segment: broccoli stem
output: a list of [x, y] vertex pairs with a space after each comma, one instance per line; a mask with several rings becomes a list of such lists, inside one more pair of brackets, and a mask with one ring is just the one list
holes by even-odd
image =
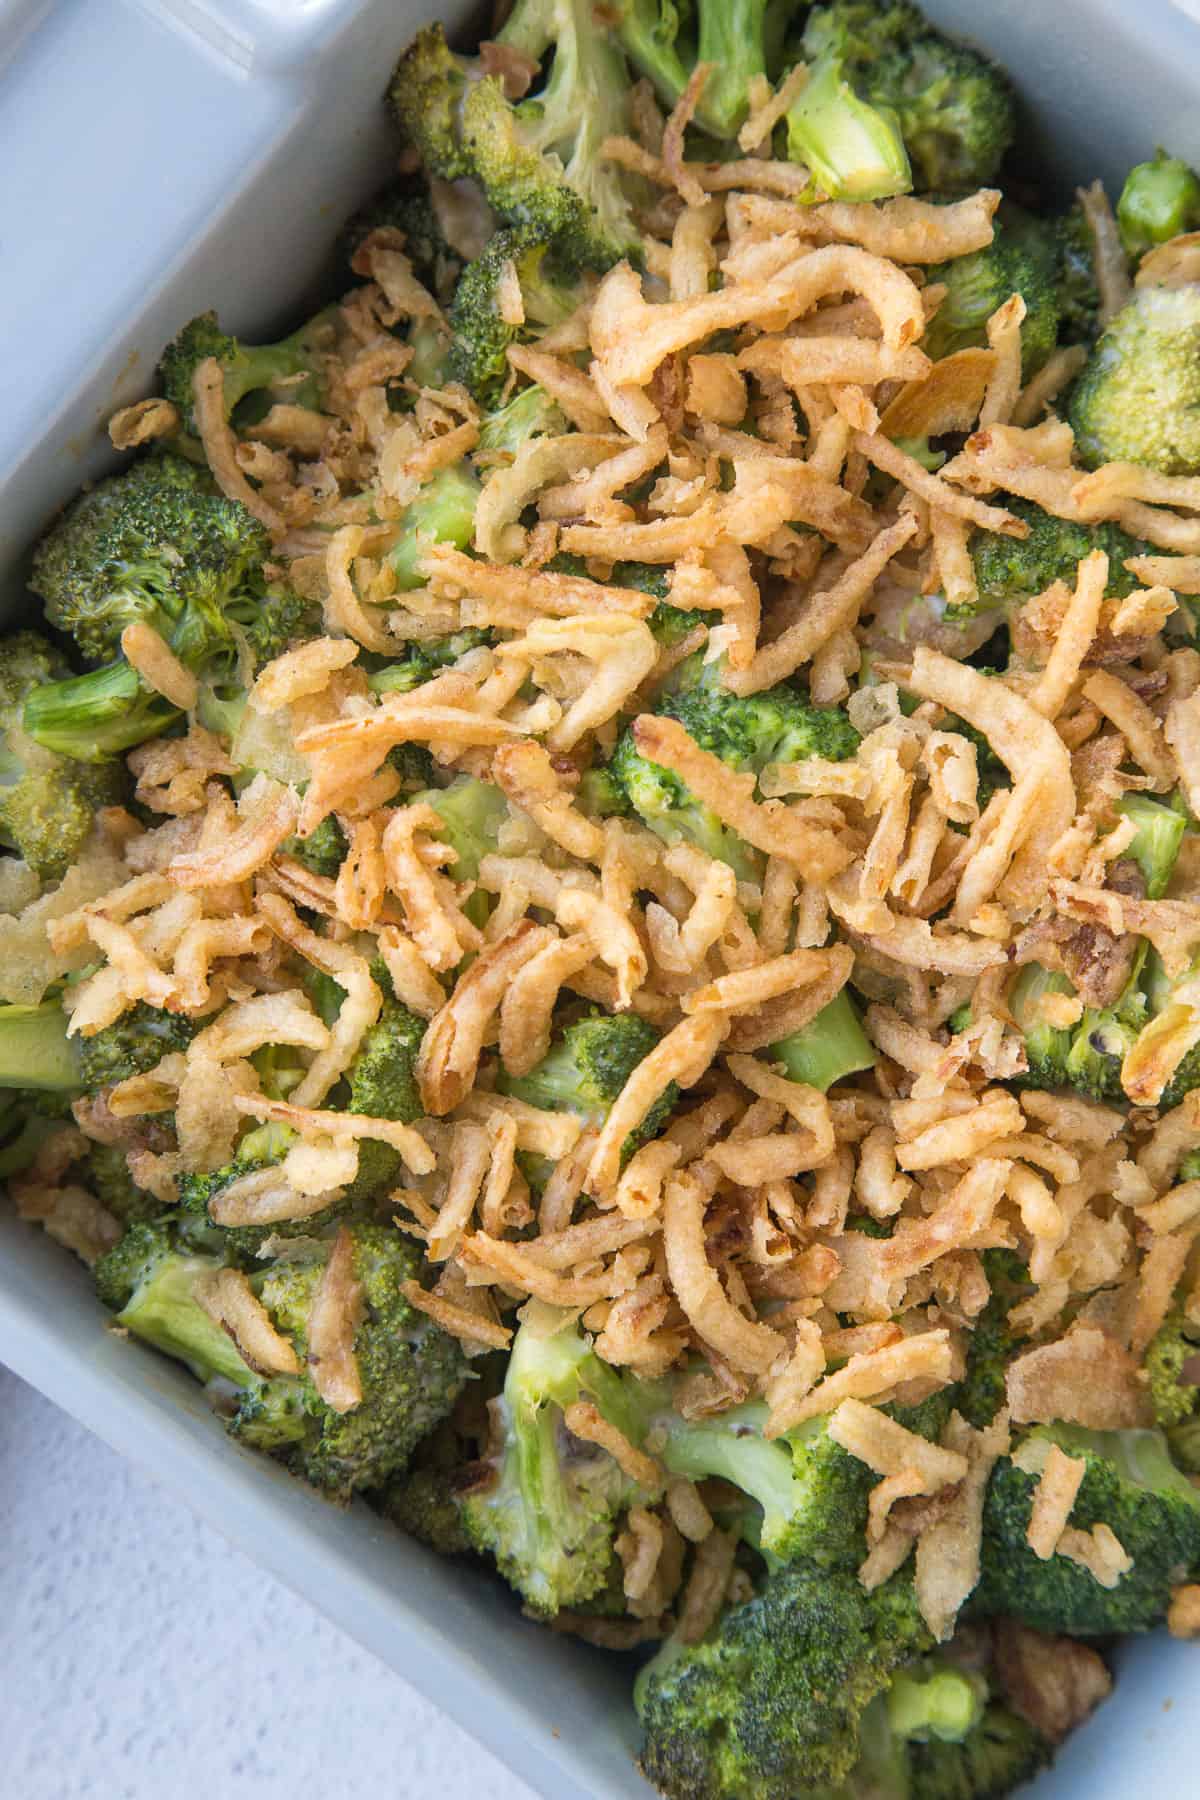
[[1186, 816], [1175, 808], [1142, 794], [1131, 794], [1121, 798], [1117, 810], [1136, 825], [1137, 831], [1125, 854], [1137, 863], [1146, 881], [1147, 898], [1160, 899], [1167, 889], [1187, 825]]
[[31, 692], [24, 706], [23, 724], [31, 737], [42, 746], [78, 761], [101, 762], [162, 733], [181, 716], [179, 710], [144, 688], [135, 669], [122, 659], [86, 674], [47, 684]]
[[1128, 175], [1116, 210], [1122, 243], [1128, 255], [1136, 257], [1180, 234], [1195, 229], [1200, 222], [1200, 177], [1184, 162], [1161, 151], [1154, 159], [1135, 166]]
[[876, 1060], [874, 1049], [866, 1035], [850, 993], [844, 988], [807, 1026], [770, 1046], [766, 1053], [768, 1061], [782, 1063], [788, 1079], [825, 1091], [836, 1082], [852, 1074], [873, 1068]]
[[255, 1387], [257, 1378], [238, 1352], [231, 1337], [199, 1305], [194, 1295], [195, 1282], [220, 1266], [210, 1257], [175, 1254], [165, 1256], [142, 1281], [123, 1310], [117, 1314], [117, 1323], [151, 1346], [183, 1363], [201, 1383], [222, 1377], [240, 1390]]
[[700, 6], [697, 63], [711, 65], [696, 113], [697, 124], [723, 139], [733, 138], [748, 112], [747, 93], [751, 78], [766, 74], [764, 28], [771, 0], [703, 0]]
[[845, 75], [841, 57], [829, 51], [819, 58], [807, 84], [787, 114], [788, 158], [808, 166], [816, 187], [833, 200], [872, 201], [907, 193], [912, 187], [912, 174], [907, 152], [895, 119], [859, 97]]
[[421, 490], [399, 520], [399, 537], [386, 557], [401, 591], [411, 591], [423, 585], [425, 578], [419, 567], [421, 559], [432, 543], [448, 543], [463, 551], [469, 546], [473, 536], [475, 512], [482, 490], [479, 482], [467, 465], [459, 463], [439, 472]]
[[62, 1092], [77, 1091], [80, 1087], [80, 1069], [75, 1044], [67, 1035], [67, 1021], [60, 1005], [53, 1001], [36, 1006], [0, 1005], [0, 1088], [18, 1088]]
[[944, 1742], [961, 1742], [979, 1721], [982, 1715], [986, 1693], [986, 1683], [963, 1670], [942, 1664], [928, 1674], [920, 1668], [901, 1671], [894, 1680], [886, 1699], [889, 1722], [893, 1732], [902, 1739], [935, 1737]]

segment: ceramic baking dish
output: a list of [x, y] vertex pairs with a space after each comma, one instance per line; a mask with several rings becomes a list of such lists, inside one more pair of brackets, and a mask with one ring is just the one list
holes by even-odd
[[[115, 406], [141, 396], [161, 345], [194, 312], [215, 305], [229, 328], [267, 337], [319, 277], [335, 226], [387, 171], [390, 151], [378, 98], [394, 57], [432, 8], [427, 0], [0, 0], [0, 226], [3, 404], [0, 408], [0, 599], [8, 621], [24, 608], [22, 570], [25, 548], [61, 500], [112, 460], [102, 426]], [[624, 1667], [523, 1620], [510, 1596], [482, 1575], [446, 1564], [378, 1524], [364, 1508], [341, 1514], [226, 1436], [191, 1380], [160, 1357], [110, 1337], [83, 1268], [39, 1233], [0, 1209], [0, 1359], [149, 1471], [386, 1661], [552, 1800], [645, 1800], [648, 1791], [632, 1764], [637, 1735]], [[1064, 187], [1098, 173], [1112, 183], [1159, 142], [1200, 161], [1200, 24], [1166, 0], [927, 0], [933, 19], [988, 47], [1015, 75], [1025, 103], [1021, 153], [1044, 164], [1051, 144]], [[1137, 1788], [1177, 1800], [1199, 1791], [1189, 1701], [1200, 1704], [1200, 1653], [1157, 1639], [1123, 1655], [1118, 1697], [1075, 1741], [1036, 1792], [1059, 1800], [1125, 1800]], [[448, 25], [464, 21], [468, 7], [438, 7]]]

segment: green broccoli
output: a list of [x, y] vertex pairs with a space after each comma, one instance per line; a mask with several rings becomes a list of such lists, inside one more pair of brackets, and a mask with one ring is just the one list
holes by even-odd
[[403, 235], [405, 251], [420, 282], [444, 304], [451, 299], [463, 260], [445, 238], [427, 181], [421, 176], [402, 176], [386, 185], [350, 217], [339, 236], [335, 255], [348, 280], [361, 279], [352, 268], [354, 256], [363, 241], [377, 229], [397, 230]]
[[495, 636], [490, 630], [470, 627], [444, 636], [414, 641], [400, 662], [387, 664], [369, 676], [371, 690], [377, 693], [408, 692], [429, 680], [442, 669], [451, 666], [472, 650], [490, 646]]
[[[502, 1073], [499, 1085], [503, 1091], [542, 1109], [575, 1112], [592, 1124], [601, 1124], [633, 1070], [660, 1041], [656, 1029], [634, 1012], [611, 1015], [598, 1013], [569, 1024], [542, 1061], [527, 1074], [517, 1077]], [[635, 1132], [630, 1133], [623, 1148], [626, 1156], [661, 1131], [679, 1099], [679, 1088], [670, 1082]]]
[[909, 1742], [906, 1751], [907, 1794], [914, 1800], [1003, 1800], [1045, 1768], [1053, 1756], [1053, 1746], [1029, 1723], [1001, 1705], [988, 1705], [979, 1721], [960, 1742], [946, 1742], [934, 1735]]
[[450, 865], [448, 873], [457, 881], [475, 880], [482, 858], [497, 851], [499, 829], [509, 817], [507, 801], [501, 789], [491, 783], [466, 776], [455, 777], [447, 788], [423, 790], [412, 797], [412, 804], [427, 804], [438, 814], [444, 827], [443, 834], [456, 852], [456, 861]]
[[0, 642], [0, 845], [19, 854], [45, 883], [59, 880], [78, 857], [99, 808], [121, 801], [126, 785], [123, 768], [115, 761], [79, 761], [47, 747], [30, 736], [23, 719], [28, 698], [46, 685], [69, 676], [69, 668], [47, 642], [31, 632], [24, 632]]
[[787, 113], [787, 154], [791, 160], [808, 166], [816, 198], [820, 193], [834, 200], [873, 201], [909, 192], [913, 185], [911, 165], [898, 119], [890, 108], [875, 105], [868, 96], [860, 47], [846, 6], [814, 9], [804, 36], [803, 50], [810, 63], [809, 79]]
[[268, 1237], [302, 1235], [321, 1230], [344, 1216], [348, 1209], [341, 1189], [324, 1209], [303, 1219], [261, 1225], [223, 1226], [213, 1219], [211, 1209], [225, 1191], [241, 1179], [282, 1161], [297, 1135], [288, 1127], [273, 1123], [253, 1129], [242, 1138], [232, 1161], [212, 1171], [184, 1170], [177, 1179], [180, 1228], [189, 1241], [211, 1248], [217, 1247], [235, 1267], [258, 1268], [260, 1252]]
[[[378, 1021], [367, 1031], [349, 1072], [348, 1112], [412, 1123], [424, 1114], [414, 1071], [426, 1024], [387, 993]], [[374, 1200], [398, 1184], [402, 1168], [401, 1156], [392, 1146], [377, 1140], [360, 1140], [357, 1174], [345, 1191], [344, 1204], [349, 1208]]]
[[[815, 756], [844, 761], [854, 755], [860, 739], [846, 715], [837, 708], [814, 708], [795, 690], [783, 684], [741, 699], [719, 686], [719, 671], [696, 655], [682, 665], [672, 689], [655, 710], [680, 722], [697, 743], [736, 770], [760, 772], [770, 763], [789, 762]], [[761, 868], [756, 853], [707, 809], [697, 805], [679, 777], [639, 754], [631, 731], [624, 732], [608, 767], [634, 810], [649, 827], [669, 843], [684, 838], [734, 868], [741, 878], [755, 879]]]
[[1102, 1587], [1088, 1571], [1060, 1554], [1042, 1562], [1028, 1545], [1026, 1534], [1038, 1478], [1008, 1459], [997, 1465], [986, 1496], [981, 1581], [971, 1607], [979, 1616], [998, 1614], [1014, 1617], [1037, 1630], [1079, 1637], [1109, 1636], [1149, 1630], [1164, 1619], [1172, 1589], [1200, 1567], [1200, 1492], [1173, 1464], [1165, 1435], [1154, 1430], [1094, 1431], [1062, 1424], [1033, 1430], [1024, 1443], [1056, 1442], [1067, 1455], [1085, 1460], [1086, 1470], [1071, 1516], [1073, 1526], [1087, 1530], [1102, 1522], [1114, 1533], [1134, 1565], [1112, 1588]]
[[77, 1038], [80, 1071], [79, 1084], [85, 1092], [94, 1093], [115, 1083], [150, 1070], [166, 1055], [186, 1050], [200, 1025], [186, 1015], [172, 1013], [139, 1001], [118, 1020], [90, 1036]]
[[423, 1465], [410, 1468], [391, 1480], [379, 1494], [369, 1498], [388, 1522], [443, 1555], [460, 1555], [471, 1551], [471, 1542], [465, 1527], [451, 1472], [436, 1466]]
[[[568, 1320], [548, 1338], [541, 1319], [522, 1326], [514, 1342], [503, 1406], [504, 1446], [461, 1495], [466, 1527], [476, 1548], [491, 1551], [506, 1577], [538, 1611], [580, 1605], [600, 1591], [607, 1578], [617, 1517], [629, 1505], [653, 1501], [658, 1494], [637, 1489], [607, 1458], [574, 1443], [561, 1423], [564, 1409], [585, 1395], [633, 1444], [645, 1447], [669, 1474], [697, 1481], [718, 1478], [741, 1492], [734, 1527], [771, 1565], [801, 1562], [844, 1573], [858, 1569], [867, 1551], [867, 1511], [873, 1473], [829, 1436], [826, 1418], [815, 1418], [777, 1440], [765, 1438], [766, 1404], [748, 1401], [712, 1417], [686, 1420], [675, 1405], [675, 1377], [650, 1382], [612, 1368], [598, 1357], [579, 1328]], [[939, 1404], [900, 1413], [904, 1425], [924, 1435], [936, 1435], [948, 1408], [939, 1396]]]
[[808, 1025], [769, 1046], [765, 1053], [765, 1061], [780, 1065], [789, 1079], [826, 1091], [837, 1081], [875, 1066], [876, 1053], [863, 1028], [857, 1009], [848, 989], [843, 989]]
[[306, 607], [283, 589], [268, 591], [261, 567], [270, 547], [268, 533], [244, 507], [221, 494], [207, 473], [181, 458], [162, 455], [144, 460], [79, 497], [48, 532], [35, 552], [31, 585], [44, 602], [48, 621], [73, 637], [86, 658], [107, 664], [87, 674], [38, 686], [25, 702], [24, 727], [41, 745], [94, 762], [161, 732], [179, 716], [176, 710], [144, 687], [135, 671], [119, 654], [123, 629], [141, 621], [155, 629], [189, 671], [219, 689], [239, 667], [245, 649], [269, 656], [279, 653], [309, 615]]
[[218, 1272], [223, 1265], [218, 1257], [192, 1249], [167, 1220], [133, 1222], [118, 1243], [93, 1266], [93, 1277], [100, 1300], [116, 1314], [116, 1323], [134, 1336], [186, 1365], [201, 1383], [219, 1378], [240, 1389], [251, 1387], [257, 1379], [223, 1328], [207, 1315], [195, 1298], [195, 1283]]
[[61, 1093], [78, 1092], [81, 1084], [78, 1040], [68, 1037], [66, 1019], [58, 1000], [48, 1000], [39, 1005], [0, 1005], [0, 1089], [25, 1089]]
[[[409, 1303], [403, 1288], [420, 1273], [418, 1250], [391, 1225], [350, 1224], [354, 1277], [362, 1289], [362, 1312], [353, 1343], [363, 1399], [346, 1412], [338, 1412], [321, 1399], [309, 1376], [274, 1376], [246, 1392], [229, 1428], [238, 1441], [279, 1456], [292, 1470], [335, 1499], [345, 1499], [358, 1490], [381, 1487], [404, 1466], [417, 1444], [449, 1413], [467, 1377], [460, 1346]], [[315, 1292], [326, 1267], [328, 1247], [306, 1242], [306, 1254], [276, 1262], [254, 1284], [276, 1328], [291, 1338], [301, 1362], [307, 1361], [309, 1316]]]
[[1015, 293], [1019, 293], [1027, 306], [1021, 329], [1023, 379], [1027, 380], [1043, 366], [1056, 346], [1060, 317], [1053, 247], [1048, 240], [1044, 248], [1037, 239], [997, 224], [993, 242], [985, 248], [930, 268], [929, 281], [945, 285], [947, 292], [926, 330], [923, 345], [935, 360], [968, 347], [985, 344], [987, 319]]
[[[450, 373], [486, 406], [495, 407], [511, 372], [506, 356], [509, 346], [569, 317], [584, 297], [583, 279], [588, 266], [553, 239], [546, 239], [535, 225], [525, 224], [498, 231], [461, 275], [450, 311], [451, 339], [448, 358]], [[526, 328], [509, 324], [501, 314], [498, 284], [513, 269], [520, 284]]]
[[1200, 1407], [1200, 1384], [1189, 1377], [1200, 1369], [1195, 1359], [1200, 1355], [1200, 1334], [1184, 1315], [1174, 1311], [1153, 1338], [1146, 1352], [1143, 1365], [1147, 1380], [1147, 1390], [1157, 1426], [1168, 1431], [1187, 1422]]
[[1006, 1403], [1006, 1372], [1009, 1363], [1025, 1341], [1010, 1323], [1009, 1315], [1018, 1300], [1030, 1291], [1026, 1271], [1011, 1252], [991, 1250], [984, 1253], [984, 1266], [993, 1290], [986, 1306], [975, 1320], [966, 1347], [967, 1361], [964, 1375], [954, 1392], [954, 1407], [977, 1430], [986, 1429]]
[[1174, 287], [1142, 287], [1107, 326], [1070, 396], [1069, 414], [1080, 459], [1090, 469], [1115, 460], [1144, 465], [1168, 474], [1193, 474], [1200, 470], [1200, 285]]
[[1022, 968], [1008, 995], [1009, 1010], [1023, 1037], [1028, 1066], [1020, 1078], [1022, 1085], [1035, 1088], [1053, 1088], [1069, 1085], [1068, 1062], [1075, 1028], [1054, 1026], [1043, 1017], [1042, 1002], [1048, 996], [1073, 996], [1075, 989], [1065, 974], [1049, 970], [1032, 961]]
[[482, 490], [480, 482], [467, 464], [457, 463], [437, 472], [420, 490], [404, 511], [398, 523], [399, 534], [386, 556], [401, 591], [413, 590], [423, 585], [425, 580], [420, 568], [420, 562], [433, 543], [448, 543], [458, 549], [467, 549], [473, 537], [475, 513]]
[[[1110, 558], [1106, 595], [1124, 599], [1138, 584], [1135, 576], [1125, 567], [1127, 559], [1148, 553], [1150, 545], [1127, 534], [1116, 524], [1080, 525], [1052, 517], [1033, 503], [1018, 499], [1009, 502], [1010, 510], [1030, 528], [1025, 539], [1008, 538], [980, 529], [972, 535], [971, 550], [981, 609], [1015, 608], [1060, 580], [1074, 587], [1079, 562], [1093, 550], [1101, 550]], [[972, 616], [971, 609], [947, 608], [948, 618]]]
[[[1163, 1037], [1174, 1039], [1184, 1026], [1196, 1040], [1175, 1067], [1156, 1104], [1164, 1111], [1178, 1104], [1188, 1092], [1200, 1085], [1200, 1028], [1190, 990], [1200, 969], [1200, 956], [1175, 980], [1167, 976], [1160, 955], [1143, 942], [1144, 956], [1140, 959], [1133, 979], [1118, 1005], [1119, 1022], [1124, 1029], [1119, 1037], [1113, 1032], [1112, 1053], [1125, 1059], [1136, 1042], [1140, 1063], [1156, 1041]], [[1140, 1098], [1131, 1077], [1122, 1065], [1116, 1070], [1122, 1097]]]
[[651, 82], [668, 108], [675, 106], [698, 63], [712, 66], [695, 110], [696, 127], [718, 140], [732, 140], [747, 114], [749, 83], [756, 77], [777, 75], [782, 36], [792, 5], [785, 0], [699, 0], [687, 9], [659, 0], [617, 0], [617, 38], [636, 71]]
[[765, 1800], [842, 1783], [858, 1763], [865, 1715], [871, 1702], [886, 1691], [896, 1670], [930, 1645], [909, 1580], [899, 1575], [867, 1595], [853, 1572], [833, 1572], [802, 1563], [775, 1571], [751, 1601], [726, 1611], [713, 1633], [696, 1647], [670, 1639], [638, 1676], [634, 1696], [646, 1736], [640, 1765], [650, 1781], [672, 1800]]
[[[353, 1344], [363, 1400], [342, 1413], [323, 1402], [308, 1374], [262, 1376], [247, 1365], [224, 1330], [208, 1316], [196, 1299], [195, 1283], [226, 1266], [216, 1254], [193, 1248], [171, 1222], [135, 1223], [93, 1269], [98, 1294], [128, 1332], [187, 1365], [201, 1382], [219, 1378], [241, 1394], [228, 1428], [239, 1441], [273, 1455], [336, 1500], [361, 1488], [380, 1487], [403, 1466], [416, 1444], [449, 1412], [465, 1380], [465, 1365], [457, 1343], [411, 1306], [402, 1290], [421, 1268], [417, 1251], [394, 1227], [357, 1223], [351, 1227], [354, 1278], [362, 1288], [362, 1313]], [[308, 1360], [308, 1317], [333, 1241], [305, 1236], [302, 1253], [269, 1265], [251, 1281], [278, 1331], [290, 1338], [301, 1366]]]
[[1004, 74], [974, 52], [947, 40], [907, 0], [891, 0], [881, 7], [864, 0], [834, 0], [833, 4], [814, 8], [806, 22], [802, 53], [812, 66], [809, 84], [788, 116], [788, 154], [808, 164], [820, 188], [833, 198], [877, 199], [915, 187], [922, 191], [973, 189], [989, 183], [1014, 135], [1013, 102]]
[[588, 1602], [606, 1586], [613, 1560], [617, 1516], [644, 1495], [606, 1450], [571, 1436], [562, 1419], [566, 1408], [587, 1396], [597, 1401], [604, 1416], [636, 1440], [641, 1421], [633, 1402], [639, 1384], [614, 1370], [594, 1353], [588, 1340], [571, 1322], [549, 1335], [526, 1320], [514, 1338], [496, 1418], [500, 1439], [461, 1497], [463, 1525], [472, 1547], [493, 1557], [503, 1575], [534, 1611], [547, 1615]]
[[1142, 793], [1130, 793], [1118, 801], [1117, 810], [1136, 825], [1136, 834], [1124, 854], [1137, 864], [1145, 881], [1147, 897], [1152, 900], [1162, 897], [1168, 886], [1188, 824], [1186, 812]]
[[[746, 1402], [711, 1417], [687, 1422], [670, 1406], [669, 1390], [660, 1398], [648, 1429], [648, 1445], [671, 1472], [697, 1481], [716, 1476], [742, 1491], [754, 1505], [754, 1515], [743, 1524], [744, 1534], [771, 1563], [811, 1562], [823, 1568], [853, 1571], [866, 1555], [867, 1506], [872, 1483], [871, 1471], [830, 1437], [825, 1416], [811, 1419], [779, 1439], [764, 1438], [767, 1410], [763, 1402]], [[655, 1403], [647, 1390], [645, 1404]]]
[[121, 1146], [96, 1143], [89, 1146], [82, 1177], [84, 1186], [98, 1198], [109, 1213], [125, 1225], [160, 1218], [166, 1210], [162, 1201], [137, 1184], [130, 1173], [126, 1152]]
[[299, 861], [313, 873], [335, 879], [347, 852], [347, 844], [344, 832], [333, 814], [328, 814], [307, 838], [290, 837], [280, 846], [281, 852]]
[[180, 712], [161, 696], [148, 690], [135, 669], [122, 658], [95, 670], [55, 681], [32, 691], [25, 703], [23, 723], [28, 736], [41, 747], [69, 759], [105, 765], [125, 751], [163, 733], [180, 719]]
[[1077, 202], [1054, 222], [1056, 281], [1060, 312], [1059, 341], [1062, 346], [1093, 345], [1100, 332], [1100, 299], [1096, 271], [1095, 241], [1082, 206]]
[[620, 50], [610, 37], [596, 31], [584, 0], [519, 0], [495, 40], [539, 63], [553, 50], [549, 74], [528, 97], [515, 104], [506, 99], [500, 81], [450, 53], [441, 26], [426, 27], [399, 60], [388, 91], [389, 107], [405, 138], [415, 146], [428, 173], [448, 179], [475, 178], [502, 223], [532, 227], [541, 243], [559, 240], [584, 265], [602, 269], [637, 248], [638, 238], [623, 178], [615, 166], [602, 162], [598, 150], [605, 137], [628, 130], [630, 81]]
[[518, 391], [506, 405], [486, 415], [481, 424], [478, 447], [481, 452], [513, 455], [526, 443], [535, 437], [560, 435], [567, 430], [567, 420], [557, 404], [538, 384], [533, 383]]
[[278, 397], [291, 404], [320, 409], [322, 388], [321, 355], [333, 345], [333, 309], [312, 318], [290, 336], [273, 345], [249, 346], [222, 330], [215, 312], [200, 314], [183, 327], [161, 355], [158, 372], [163, 393], [178, 409], [186, 432], [196, 435], [193, 387], [194, 373], [205, 360], [215, 358], [224, 373], [224, 413], [228, 419], [248, 396], [280, 390]]
[[1117, 207], [1117, 219], [1123, 245], [1128, 255], [1135, 258], [1178, 235], [1195, 230], [1200, 224], [1200, 178], [1189, 165], [1160, 149], [1154, 159], [1135, 166], [1127, 176]]

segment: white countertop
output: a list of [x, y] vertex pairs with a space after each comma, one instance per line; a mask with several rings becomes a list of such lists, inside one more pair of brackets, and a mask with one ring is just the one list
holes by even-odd
[[163, 1491], [12, 1374], [0, 1367], [0, 1742], [3, 1746], [0, 1793], [26, 1800], [297, 1800], [358, 1800], [377, 1794], [381, 1800], [535, 1800], [530, 1790], [382, 1665]]

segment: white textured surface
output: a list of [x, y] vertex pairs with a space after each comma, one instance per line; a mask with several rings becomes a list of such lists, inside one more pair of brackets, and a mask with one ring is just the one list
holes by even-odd
[[194, 1517], [187, 1509], [6, 1370], [0, 1368], [0, 1794], [27, 1800], [174, 1800], [187, 1793], [203, 1800], [357, 1800], [370, 1795], [457, 1800], [534, 1800], [532, 1792], [382, 1665]]

